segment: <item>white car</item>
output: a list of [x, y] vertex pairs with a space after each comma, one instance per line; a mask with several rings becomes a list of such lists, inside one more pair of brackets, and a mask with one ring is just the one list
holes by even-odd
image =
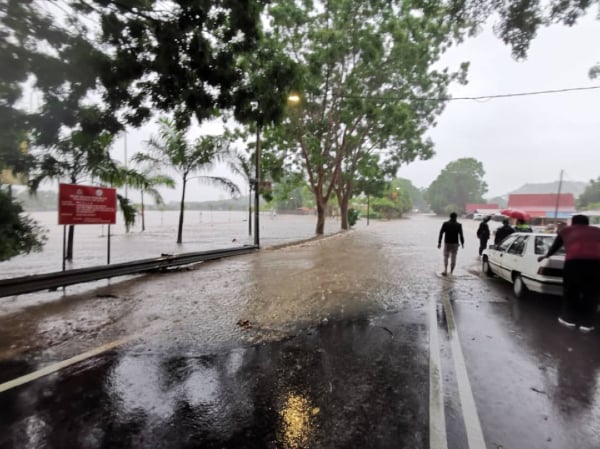
[[484, 252], [482, 256], [482, 271], [490, 276], [496, 275], [512, 283], [515, 296], [520, 299], [529, 291], [554, 295], [562, 295], [562, 287], [563, 281], [562, 274], [564, 263], [564, 248], [562, 248], [552, 257], [541, 262], [537, 261], [538, 257], [545, 254], [555, 239], [556, 234], [534, 233], [512, 233], [497, 245], [490, 245]]

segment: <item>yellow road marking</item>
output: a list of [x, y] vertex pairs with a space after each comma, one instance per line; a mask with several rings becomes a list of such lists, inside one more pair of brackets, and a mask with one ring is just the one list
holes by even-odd
[[120, 346], [136, 338], [136, 336], [129, 336], [108, 343], [63, 361], [52, 364], [34, 372], [0, 384], [0, 393], [25, 384], [58, 371], [65, 368]]

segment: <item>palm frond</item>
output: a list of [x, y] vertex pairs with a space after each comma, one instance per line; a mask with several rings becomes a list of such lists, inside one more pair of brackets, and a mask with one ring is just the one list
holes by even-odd
[[232, 181], [227, 178], [222, 177], [210, 176], [201, 176], [197, 178], [199, 182], [203, 184], [226, 189], [231, 195], [239, 194], [240, 190], [238, 186]]

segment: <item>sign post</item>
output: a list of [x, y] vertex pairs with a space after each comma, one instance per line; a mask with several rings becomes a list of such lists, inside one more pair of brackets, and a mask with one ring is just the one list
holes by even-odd
[[62, 271], [65, 271], [66, 267], [65, 262], [66, 264], [66, 230], [67, 228], [65, 224], [63, 227], [63, 235], [62, 254]]
[[[116, 189], [93, 186], [89, 186], [72, 184], [59, 184], [59, 211], [58, 224], [65, 226], [65, 234], [67, 225], [94, 224], [108, 224], [107, 255], [108, 264], [110, 264], [110, 225], [116, 223], [116, 216], [117, 204]], [[63, 272], [65, 266], [64, 241], [63, 243]]]

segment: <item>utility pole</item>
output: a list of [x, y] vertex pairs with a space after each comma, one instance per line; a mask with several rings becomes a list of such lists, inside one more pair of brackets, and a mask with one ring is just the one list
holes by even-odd
[[261, 127], [259, 122], [257, 120], [256, 137], [256, 143], [255, 166], [255, 194], [254, 237], [254, 246], [260, 246], [259, 225], [259, 206], [260, 174], [260, 133]]
[[557, 196], [556, 198], [556, 202], [554, 218], [555, 224], [559, 223], [558, 222], [557, 218], [558, 216], [558, 212], [560, 200], [561, 191], [562, 187], [563, 177], [564, 170], [561, 170]]
[[[124, 164], [126, 171], [128, 167], [128, 163], [127, 144], [127, 133], [125, 129], [124, 136]], [[126, 181], [125, 184], [125, 198], [128, 199], [128, 185]]]

